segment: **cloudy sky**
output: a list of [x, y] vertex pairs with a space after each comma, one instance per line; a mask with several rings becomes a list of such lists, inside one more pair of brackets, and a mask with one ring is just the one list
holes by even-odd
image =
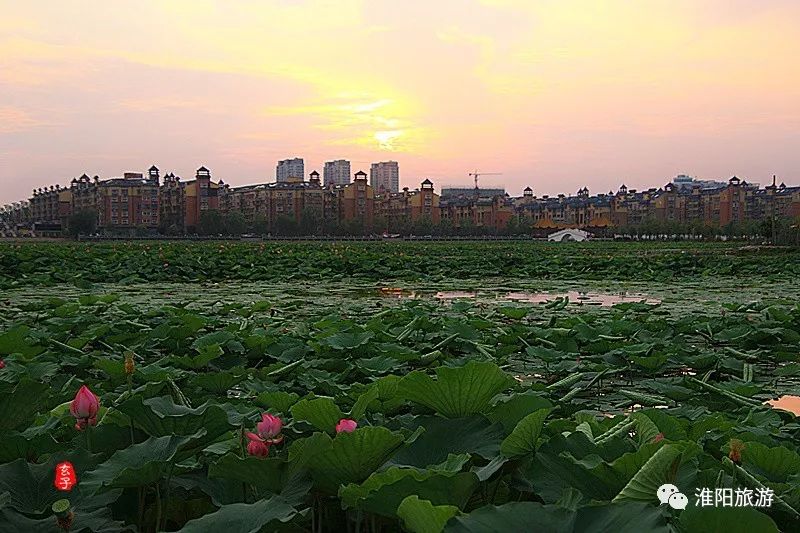
[[402, 185], [415, 186], [427, 176], [438, 185], [468, 184], [470, 170], [503, 173], [483, 180], [485, 186], [504, 185], [514, 195], [530, 184], [537, 194], [573, 192], [586, 184], [593, 193], [615, 189], [622, 183], [638, 188], [661, 185], [680, 172], [707, 178], [726, 178], [734, 174], [765, 183], [773, 173], [792, 185], [800, 180], [800, 2], [793, 0], [311, 0], [211, 1], [207, 0], [49, 1], [0, 1], [0, 203], [28, 197], [33, 187], [67, 182], [83, 172], [105, 178], [155, 165], [189, 178], [201, 164], [233, 186], [272, 180], [277, 159], [304, 156], [307, 173], [329, 159], [350, 158], [354, 172], [377, 160], [399, 160]]

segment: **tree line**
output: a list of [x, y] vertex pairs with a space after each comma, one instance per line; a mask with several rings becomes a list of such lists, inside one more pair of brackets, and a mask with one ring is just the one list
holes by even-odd
[[[525, 216], [514, 216], [502, 227], [478, 226], [468, 218], [457, 227], [447, 218], [435, 223], [429, 217], [413, 220], [401, 218], [388, 219], [376, 218], [371, 224], [359, 219], [342, 221], [325, 219], [315, 210], [304, 210], [298, 219], [287, 215], [279, 215], [272, 224], [263, 215], [249, 221], [238, 211], [224, 212], [214, 209], [202, 212], [197, 228], [184, 228], [180, 219], [162, 219], [157, 231], [161, 235], [174, 236], [192, 233], [204, 236], [252, 234], [262, 236], [268, 235], [285, 236], [366, 236], [385, 233], [424, 236], [506, 236], [529, 235], [543, 236], [557, 230], [546, 228], [537, 228], [532, 218]], [[601, 228], [587, 228], [597, 237], [625, 236], [632, 238], [641, 238], [645, 236], [665, 236], [669, 238], [682, 238], [686, 236], [709, 239], [724, 236], [730, 238], [759, 238], [778, 244], [800, 245], [800, 219], [782, 218], [733, 222], [722, 227], [700, 221], [682, 222], [645, 218], [640, 224]], [[75, 213], [69, 218], [67, 232], [73, 236], [91, 234], [104, 229], [98, 228], [96, 211], [84, 210]], [[136, 235], [147, 235], [153, 232], [151, 228], [139, 227], [132, 230]]]

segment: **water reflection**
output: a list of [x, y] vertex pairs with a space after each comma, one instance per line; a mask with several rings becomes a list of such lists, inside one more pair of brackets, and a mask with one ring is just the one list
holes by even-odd
[[552, 301], [557, 298], [568, 298], [571, 303], [579, 303], [591, 305], [610, 306], [620, 303], [631, 302], [643, 302], [651, 304], [656, 304], [661, 302], [644, 294], [622, 293], [614, 294], [591, 292], [570, 291], [563, 293], [544, 293], [510, 292], [504, 297], [510, 300], [531, 303], [546, 303]]
[[785, 395], [775, 400], [768, 400], [766, 403], [771, 405], [774, 408], [785, 410], [793, 413], [798, 416], [800, 416], [800, 396], [789, 395]]
[[[480, 296], [488, 298], [493, 298], [525, 303], [544, 304], [560, 299], [568, 299], [570, 304], [580, 304], [600, 306], [612, 306], [616, 304], [628, 302], [644, 302], [650, 304], [659, 304], [660, 300], [638, 293], [609, 293], [574, 291], [555, 293], [542, 292], [502, 291], [481, 291]], [[406, 289], [389, 287], [382, 287], [380, 291], [380, 295], [387, 298], [412, 299], [431, 297], [441, 300], [468, 299], [476, 299], [479, 295], [478, 291], [453, 290], [437, 291], [418, 291]]]
[[[557, 293], [543, 292], [490, 292], [485, 295], [497, 298], [517, 302], [544, 304], [560, 299], [568, 298], [570, 304], [587, 305], [597, 305], [603, 307], [608, 307], [616, 304], [628, 302], [644, 302], [650, 304], [661, 303], [661, 300], [649, 297], [645, 294], [625, 293], [611, 294], [596, 292], [587, 292], [573, 291]], [[478, 298], [478, 291], [439, 291], [433, 297], [442, 300], [453, 300], [461, 298]], [[391, 293], [392, 296], [411, 298], [421, 297], [425, 295], [411, 291], [406, 291], [402, 293]]]

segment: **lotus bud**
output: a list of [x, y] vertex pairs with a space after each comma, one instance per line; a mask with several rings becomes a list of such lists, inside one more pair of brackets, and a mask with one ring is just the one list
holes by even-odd
[[2, 360], [4, 359], [0, 359], [0, 369], [4, 369], [6, 365], [5, 366], [5, 362]]
[[79, 430], [83, 430], [89, 425], [94, 426], [97, 422], [96, 418], [100, 407], [100, 403], [98, 397], [84, 384], [78, 391], [75, 397], [70, 404], [69, 412], [76, 420], [75, 428]]
[[351, 419], [341, 419], [335, 428], [337, 433], [352, 433], [357, 427], [357, 422]]
[[250, 440], [247, 446], [247, 453], [252, 456], [261, 457], [267, 457], [269, 452], [270, 445], [266, 443], [259, 440]]
[[744, 443], [738, 439], [731, 439], [729, 445], [730, 450], [728, 456], [731, 461], [740, 466], [742, 460], [741, 455], [742, 452], [745, 447]]
[[125, 364], [124, 362], [125, 373], [129, 376], [133, 374], [135, 369], [135, 365], [133, 357], [133, 352], [127, 351], [125, 354]]

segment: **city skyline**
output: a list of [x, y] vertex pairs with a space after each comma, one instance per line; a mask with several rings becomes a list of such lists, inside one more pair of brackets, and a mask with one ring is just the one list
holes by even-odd
[[87, 1], [83, 9], [54, 1], [26, 5], [0, 0], [0, 93], [0, 204], [26, 199], [32, 189], [65, 182], [86, 172], [106, 178], [168, 160], [174, 173], [191, 177], [200, 161], [233, 186], [266, 181], [277, 161], [296, 154], [305, 159], [306, 169], [322, 171], [324, 162], [343, 158], [352, 162], [352, 170], [370, 170], [362, 161], [399, 161], [403, 169], [400, 188], [430, 177], [438, 186], [470, 185], [469, 171], [503, 173], [481, 179], [481, 187], [503, 186], [514, 194], [531, 185], [538, 194], [571, 193], [584, 186], [599, 193], [625, 185], [642, 190], [684, 173], [703, 179], [724, 180], [734, 175], [764, 184], [775, 174], [789, 185], [799, 182], [800, 154], [787, 148], [800, 143], [800, 39], [791, 22], [800, 18], [800, 4], [788, 1], [637, 2], [525, 2], [521, 0], [491, 0], [393, 3], [381, 1], [233, 3], [145, 1], [115, 5]]
[[[569, 197], [581, 192], [584, 187], [593, 194], [602, 194], [615, 191], [621, 186], [631, 189], [645, 190], [658, 190], [671, 183], [681, 187], [681, 180], [705, 186], [723, 186], [730, 178], [737, 178], [756, 187], [762, 187], [775, 180], [788, 186], [798, 186], [795, 180], [774, 174], [767, 176], [747, 176], [735, 174], [720, 176], [700, 176], [690, 173], [680, 173], [649, 183], [642, 183], [640, 187], [627, 186], [625, 179], [604, 189], [590, 186], [585, 183], [575, 191], [561, 189], [554, 187], [551, 192], [538, 190], [533, 184], [522, 184], [518, 187], [506, 187], [501, 180], [494, 180], [494, 185], [486, 185], [482, 177], [479, 189], [493, 192], [502, 190], [512, 197], [521, 196], [529, 189], [536, 195], [556, 197], [560, 195]], [[371, 170], [377, 165], [388, 163], [398, 164], [398, 161], [378, 162], [370, 164], [350, 165], [350, 160], [341, 159], [333, 161], [327, 161], [318, 167], [310, 166], [304, 169], [302, 176], [287, 176], [307, 181], [312, 173], [316, 173], [323, 187], [338, 185], [334, 183], [324, 183], [324, 166], [334, 163], [347, 163], [352, 170], [348, 173], [349, 180], [344, 185], [351, 182], [356, 173], [363, 172], [369, 176]], [[106, 176], [87, 171], [75, 176], [66, 176], [32, 189], [34, 191], [38, 189], [47, 190], [64, 183], [87, 176], [98, 178], [102, 181], [118, 179], [132, 173], [147, 174], [147, 168], [117, 170]], [[233, 187], [247, 187], [260, 184], [285, 182], [287, 179], [279, 179], [275, 173], [248, 181], [221, 174], [215, 171], [214, 176]], [[435, 184], [436, 191], [441, 193], [443, 189], [468, 191], [474, 188], [473, 177], [459, 183], [441, 182]], [[185, 181], [194, 179], [196, 167], [184, 173], [176, 171], [174, 167], [161, 166], [152, 163], [151, 167]], [[406, 177], [401, 180], [400, 191], [405, 187], [412, 189], [429, 176]], [[0, 205], [9, 205], [13, 203], [27, 200], [31, 194], [30, 190], [19, 198], [1, 202]], [[298, 161], [304, 166], [304, 158], [298, 157], [277, 161], [276, 167], [280, 167], [282, 163]]]
[[653, 228], [658, 224], [664, 231], [697, 230], [753, 231], [769, 219], [787, 222], [800, 216], [800, 188], [778, 184], [776, 177], [762, 189], [756, 184], [734, 177], [725, 182], [698, 181], [682, 174], [663, 187], [638, 191], [623, 184], [616, 192], [592, 194], [585, 186], [574, 195], [536, 196], [529, 186], [520, 197], [510, 197], [503, 189], [442, 189], [441, 195], [435, 192], [433, 183], [425, 178], [416, 189], [384, 194], [372, 184], [368, 184], [366, 173], [357, 170], [352, 183], [323, 187], [315, 170], [308, 181], [296, 177], [243, 187], [232, 187], [203, 166], [197, 169], [194, 180], [179, 179], [167, 172], [161, 184], [160, 171], [154, 164], [144, 173], [125, 173], [122, 178], [103, 180], [83, 175], [63, 188], [58, 185], [35, 190], [29, 202], [0, 210], [0, 236], [38, 235], [60, 236], [73, 231], [91, 232], [97, 228], [112, 234], [159, 234], [245, 232], [291, 231], [292, 227], [318, 234], [327, 230], [336, 233], [409, 230], [415, 224], [418, 231], [433, 231], [433, 226], [445, 233], [455, 230], [544, 232], [561, 228], [589, 228], [607, 235], [611, 228]]

